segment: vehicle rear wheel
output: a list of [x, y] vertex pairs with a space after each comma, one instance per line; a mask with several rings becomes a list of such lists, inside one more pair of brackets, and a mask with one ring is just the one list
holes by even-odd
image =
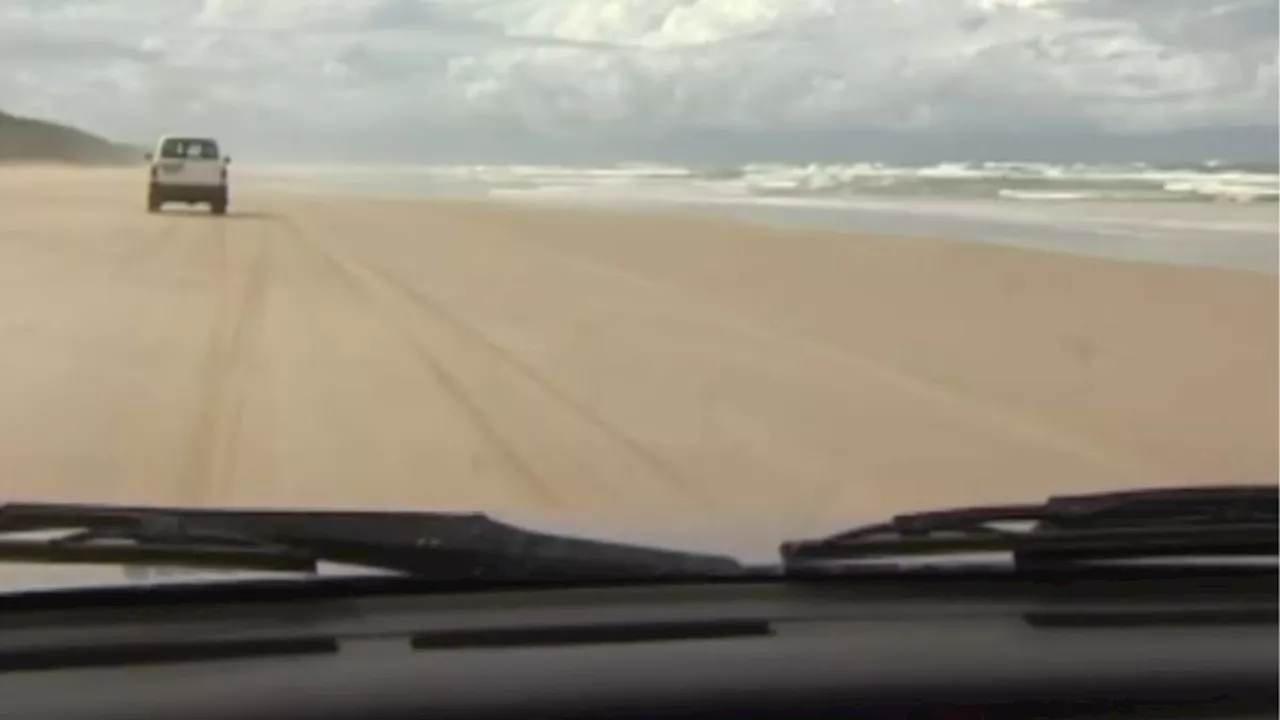
[[163, 203], [153, 196], [149, 196], [147, 200], [147, 209], [149, 213], [155, 213], [160, 211]]
[[227, 203], [224, 201], [216, 201], [211, 204], [210, 209], [212, 214], [217, 215], [225, 215], [227, 211]]

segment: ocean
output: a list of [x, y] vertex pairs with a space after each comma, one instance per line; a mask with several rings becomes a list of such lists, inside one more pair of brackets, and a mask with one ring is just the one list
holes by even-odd
[[754, 163], [731, 167], [700, 167], [646, 163], [626, 163], [596, 167], [506, 165], [261, 165], [241, 167], [237, 173], [248, 185], [295, 190], [388, 196], [492, 198], [513, 203], [618, 207], [645, 211], [713, 213], [758, 222], [874, 234], [905, 235], [989, 243], [1126, 260], [1223, 268], [1277, 274], [1280, 263], [1280, 169], [1273, 163], [1232, 164], [1210, 161], [1173, 166], [1139, 164], [1058, 164], [1031, 162], [954, 162], [910, 167], [876, 163], [814, 164]]

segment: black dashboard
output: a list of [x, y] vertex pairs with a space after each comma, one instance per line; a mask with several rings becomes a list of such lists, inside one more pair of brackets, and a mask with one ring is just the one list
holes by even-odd
[[1071, 718], [1277, 717], [1277, 575], [1224, 571], [1130, 575], [894, 577], [782, 579], [770, 578], [516, 588], [346, 584], [307, 589], [284, 585], [212, 590], [193, 588], [0, 600], [0, 717], [71, 720], [156, 717], [213, 720], [236, 718], [460, 718], [823, 717]]

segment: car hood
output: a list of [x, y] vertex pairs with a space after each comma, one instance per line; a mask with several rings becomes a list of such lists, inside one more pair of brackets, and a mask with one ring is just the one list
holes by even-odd
[[0, 596], [56, 590], [118, 588], [140, 588], [161, 585], [218, 583], [271, 580], [297, 580], [340, 577], [395, 575], [387, 572], [360, 567], [329, 563], [319, 563], [316, 573], [227, 570], [198, 567], [123, 565], [49, 565], [0, 563]]

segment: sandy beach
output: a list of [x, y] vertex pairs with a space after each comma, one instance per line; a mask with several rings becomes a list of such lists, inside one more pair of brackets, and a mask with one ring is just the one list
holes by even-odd
[[624, 538], [755, 551], [790, 535], [811, 535], [901, 510], [965, 503], [1038, 499], [1045, 494], [1188, 482], [1274, 481], [1277, 476], [1277, 278], [1263, 274], [1107, 261], [984, 245], [759, 227], [720, 219], [509, 207], [481, 202], [325, 197], [235, 191], [228, 218], [174, 206], [159, 216], [144, 212], [145, 171], [8, 168], [0, 170], [0, 493], [7, 500], [416, 509], [482, 509], [504, 519]]

